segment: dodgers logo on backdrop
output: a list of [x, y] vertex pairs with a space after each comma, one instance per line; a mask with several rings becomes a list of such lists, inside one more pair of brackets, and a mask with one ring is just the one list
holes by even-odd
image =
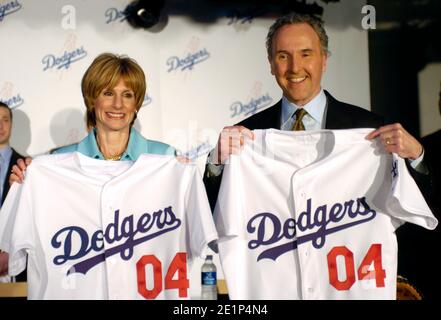
[[127, 15], [125, 11], [122, 11], [112, 7], [113, 8], [108, 8], [105, 12], [106, 24], [109, 24], [118, 20], [121, 22], [125, 21], [127, 19]]
[[88, 52], [82, 46], [78, 48], [70, 51], [65, 50], [63, 55], [59, 56], [52, 54], [48, 54], [43, 57], [42, 61], [43, 67], [43, 71], [55, 68], [60, 69], [64, 68], [67, 69], [71, 66], [71, 64], [76, 62], [86, 57]]
[[5, 4], [0, 4], [0, 22], [8, 15], [15, 13], [21, 9], [22, 9], [22, 4], [17, 0], [13, 1], [11, 1]]
[[227, 18], [231, 19], [228, 23], [228, 25], [236, 24], [241, 23], [239, 24], [252, 23], [253, 19], [259, 16], [266, 14], [269, 11], [264, 9], [254, 8], [256, 9], [251, 9], [243, 11], [235, 10], [233, 10], [227, 14]]
[[11, 109], [15, 109], [23, 105], [24, 101], [20, 94], [15, 92], [13, 83], [11, 82], [5, 82], [0, 91], [0, 101], [8, 105]]
[[21, 94], [18, 94], [8, 99], [0, 97], [0, 101], [8, 105], [10, 109], [15, 109], [19, 107], [24, 104], [24, 99], [19, 95]]
[[268, 92], [267, 94], [261, 96], [257, 98], [252, 98], [249, 102], [245, 103], [243, 103], [239, 101], [234, 102], [230, 107], [230, 109], [232, 113], [230, 117], [247, 116], [255, 114], [258, 111], [263, 108], [270, 105], [273, 101], [273, 99], [269, 96]]
[[177, 154], [189, 158], [187, 159], [194, 160], [210, 152], [214, 147], [210, 144], [208, 140], [200, 144], [186, 152]]
[[[326, 236], [333, 233], [341, 232], [344, 230], [369, 221], [375, 218], [377, 212], [369, 207], [365, 197], [355, 199], [351, 199], [343, 203], [325, 204], [312, 209], [312, 198], [307, 200], [307, 209], [299, 214], [297, 219], [290, 218], [283, 222], [275, 214], [268, 212], [264, 212], [257, 214], [250, 219], [247, 225], [247, 231], [250, 235], [254, 235], [256, 238], [248, 242], [248, 248], [253, 250], [263, 246], [267, 248], [259, 254], [257, 261], [264, 259], [270, 259], [275, 261], [280, 255], [294, 250], [301, 244], [311, 241], [314, 248], [319, 249], [323, 247], [326, 241]], [[301, 231], [303, 235], [297, 236], [297, 230]], [[344, 219], [344, 223], [340, 222]]]
[[180, 69], [180, 71], [188, 70], [192, 70], [195, 65], [207, 60], [210, 56], [210, 53], [204, 48], [194, 53], [189, 53], [183, 57], [173, 56], [167, 59], [167, 63], [168, 68], [167, 72], [169, 72]]
[[[52, 247], [56, 249], [61, 249], [62, 253], [54, 257], [53, 262], [56, 265], [61, 265], [71, 260], [76, 260], [84, 258], [89, 253], [96, 254], [74, 264], [67, 274], [76, 273], [86, 274], [92, 268], [115, 254], [119, 254], [122, 259], [127, 261], [132, 258], [134, 251], [134, 247], [178, 228], [181, 224], [181, 220], [177, 218], [171, 206], [151, 213], [144, 213], [136, 219], [133, 214], [124, 217], [120, 223], [120, 210], [115, 210], [113, 222], [107, 225], [104, 230], [97, 230], [90, 235], [86, 230], [79, 226], [67, 226], [56, 232], [52, 238], [51, 243]], [[108, 247], [114, 243], [114, 247]], [[103, 244], [106, 243], [106, 250]]]
[[145, 95], [143, 102], [141, 106], [142, 107], [146, 106], [152, 103], [152, 101], [153, 101], [151, 97], [147, 95]]

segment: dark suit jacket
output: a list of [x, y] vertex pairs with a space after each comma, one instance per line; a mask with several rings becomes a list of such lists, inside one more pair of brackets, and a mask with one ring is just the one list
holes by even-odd
[[428, 202], [432, 205], [432, 209], [439, 220], [441, 220], [441, 129], [435, 132], [422, 138], [422, 143], [424, 147], [425, 151], [425, 161], [428, 166], [433, 178], [433, 188], [436, 192], [433, 192], [434, 197]]
[[8, 168], [7, 170], [8, 174], [7, 173], [6, 178], [3, 185], [3, 193], [1, 201], [1, 204], [2, 206], [5, 199], [10, 187], [9, 182], [9, 174], [11, 170], [13, 165], [16, 164], [18, 159], [24, 159], [24, 158], [21, 154], [17, 153], [12, 147], [12, 153]]
[[[9, 181], [9, 174], [11, 170], [13, 165], [16, 164], [18, 159], [24, 159], [24, 157], [13, 149], [12, 148], [12, 153], [8, 168], [8, 173], [6, 176], [3, 187], [3, 193], [1, 201], [2, 206], [5, 199], [10, 188]], [[16, 281], [26, 281], [26, 270], [16, 276]]]

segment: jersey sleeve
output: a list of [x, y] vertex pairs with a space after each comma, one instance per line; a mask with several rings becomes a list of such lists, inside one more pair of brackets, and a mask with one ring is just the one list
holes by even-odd
[[392, 161], [392, 167], [390, 170], [392, 179], [391, 190], [386, 205], [391, 215], [400, 220], [418, 225], [431, 230], [435, 229], [438, 223], [437, 219], [436, 219], [425, 201], [423, 196], [416, 183], [408, 171], [404, 160], [395, 154], [393, 154]]
[[189, 166], [188, 169], [191, 170], [190, 175], [190, 182], [185, 197], [187, 217], [189, 232], [189, 240], [192, 256], [196, 256], [204, 258], [207, 248], [210, 247], [215, 248], [215, 242], [218, 238], [207, 196], [202, 180], [202, 177], [196, 166]]
[[27, 249], [29, 249], [32, 243], [31, 216], [30, 195], [26, 192], [28, 179], [22, 184], [13, 183], [1, 210], [0, 229], [0, 248], [9, 253], [9, 274], [14, 276], [25, 270], [27, 261]]

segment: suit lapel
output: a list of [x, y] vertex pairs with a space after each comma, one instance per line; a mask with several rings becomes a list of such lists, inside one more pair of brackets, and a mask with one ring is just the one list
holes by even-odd
[[334, 98], [325, 90], [325, 92], [327, 99], [326, 120], [325, 125], [325, 129], [344, 129], [352, 127], [352, 124], [349, 117], [342, 111], [340, 105], [341, 103]]
[[2, 205], [10, 188], [9, 181], [9, 175], [13, 165], [15, 165], [19, 157], [20, 158], [22, 157], [13, 149], [12, 148], [12, 153], [8, 168], [7, 167], [7, 172], [3, 187], [3, 194], [1, 199], [1, 203]]
[[273, 107], [275, 109], [269, 115], [268, 123], [269, 125], [268, 127], [275, 129], [280, 129], [281, 125], [281, 118], [282, 104], [282, 100], [278, 100], [280, 101]]

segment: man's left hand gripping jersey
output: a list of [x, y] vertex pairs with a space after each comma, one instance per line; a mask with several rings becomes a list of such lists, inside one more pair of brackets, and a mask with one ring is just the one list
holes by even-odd
[[25, 268], [28, 256], [28, 299], [189, 299], [189, 266], [196, 256], [202, 256], [208, 243], [215, 240], [217, 236], [201, 177], [195, 165], [185, 165], [178, 162], [172, 157], [153, 155], [143, 155], [135, 162], [116, 162], [90, 159], [78, 153], [45, 156], [35, 159], [27, 169], [25, 183], [21, 185], [14, 184], [0, 214], [0, 247], [10, 254], [9, 273], [15, 276]]
[[414, 223], [429, 229], [434, 229], [437, 223], [414, 181], [408, 172], [403, 159], [385, 152], [380, 143], [364, 140], [370, 129], [304, 132], [287, 132], [270, 129], [254, 131], [255, 141], [248, 140], [239, 156], [233, 155], [225, 168], [214, 216], [220, 239], [219, 246], [220, 257], [231, 299], [396, 299], [397, 248], [395, 229], [404, 222]]

